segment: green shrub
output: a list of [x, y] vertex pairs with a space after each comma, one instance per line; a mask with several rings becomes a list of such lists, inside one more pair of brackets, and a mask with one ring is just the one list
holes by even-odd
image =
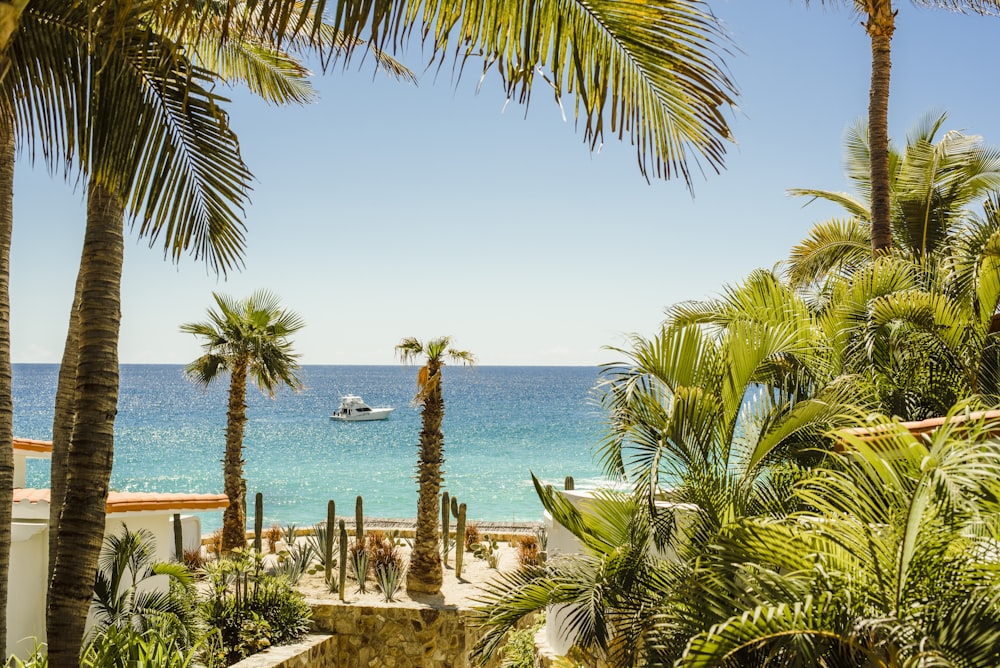
[[213, 659], [228, 665], [263, 650], [272, 645], [290, 643], [300, 638], [309, 631], [311, 611], [300, 594], [294, 591], [286, 579], [269, 575], [264, 571], [261, 555], [234, 551], [229, 558], [221, 560], [206, 570], [211, 587], [208, 597], [199, 604], [199, 611], [208, 627], [218, 630], [220, 645], [211, 651]]
[[94, 635], [82, 651], [80, 665], [84, 668], [133, 668], [137, 666], [155, 666], [159, 668], [187, 668], [195, 664], [196, 649], [185, 648], [177, 637], [154, 628], [141, 632], [129, 627], [119, 627], [112, 624]]
[[14, 655], [8, 657], [7, 661], [3, 664], [3, 668], [47, 668], [48, 664], [45, 644], [38, 643], [36, 638], [36, 644], [30, 656], [24, 659], [21, 659]]
[[295, 591], [285, 582], [279, 579], [267, 577], [260, 585], [256, 593], [247, 602], [248, 608], [270, 626], [272, 644], [286, 644], [296, 641], [308, 633], [311, 625], [311, 610], [300, 593]]
[[508, 633], [506, 643], [500, 648], [500, 654], [502, 659], [501, 668], [533, 668], [535, 664], [535, 648], [534, 637], [545, 623], [545, 614], [539, 614], [531, 626], [521, 629], [513, 630]]

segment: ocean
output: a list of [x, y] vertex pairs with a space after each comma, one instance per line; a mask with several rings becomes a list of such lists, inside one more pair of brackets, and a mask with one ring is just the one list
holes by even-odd
[[[357, 494], [363, 497], [367, 517], [415, 517], [417, 492], [415, 472], [420, 423], [420, 409], [413, 407], [417, 367], [397, 366], [304, 366], [302, 373], [306, 388], [298, 393], [281, 390], [273, 401], [253, 388], [248, 389], [244, 458], [251, 519], [254, 493], [263, 492], [265, 524], [307, 526], [325, 519], [328, 500], [334, 499], [339, 515], [352, 515]], [[542, 510], [531, 483], [530, 473], [558, 486], [570, 474], [580, 487], [598, 485], [603, 477], [592, 455], [604, 432], [605, 419], [590, 393], [599, 378], [596, 367], [445, 367], [442, 387], [446, 408], [443, 426], [445, 453], [443, 489], [467, 504], [469, 518], [486, 521], [540, 521]], [[111, 489], [126, 491], [222, 493], [228, 377], [205, 390], [184, 378], [182, 365], [122, 365]], [[13, 369], [14, 433], [19, 438], [50, 439], [57, 364], [15, 364]], [[360, 394], [369, 405], [396, 407], [387, 421], [342, 422], [329, 419], [343, 394]], [[27, 486], [47, 487], [49, 475], [47, 460], [29, 461]], [[221, 512], [200, 514], [204, 533], [221, 526]]]

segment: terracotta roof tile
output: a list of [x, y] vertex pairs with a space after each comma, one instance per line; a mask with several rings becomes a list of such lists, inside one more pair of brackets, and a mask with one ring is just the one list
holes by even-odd
[[[115, 513], [145, 511], [189, 511], [222, 509], [228, 506], [228, 498], [223, 494], [156, 493], [152, 492], [119, 492], [111, 491], [108, 497], [106, 511], [110, 514]], [[48, 489], [14, 489], [14, 503], [50, 503], [50, 494]]]
[[52, 452], [52, 445], [51, 441], [46, 441], [29, 439], [13, 438], [13, 446], [15, 450], [19, 450], [47, 454]]
[[[989, 430], [990, 435], [1000, 435], [1000, 410], [989, 410], [987, 411], [978, 411], [954, 416], [949, 420], [954, 424], [959, 424], [970, 421], [990, 421], [994, 423]], [[859, 427], [842, 430], [844, 433], [859, 437], [866, 442], [876, 442], [895, 432], [895, 425], [879, 425], [874, 427]], [[912, 421], [897, 423], [903, 428], [915, 435], [919, 435], [931, 433], [949, 421], [948, 417], [937, 417], [918, 421]], [[835, 444], [836, 451], [843, 452], [845, 444], [839, 438]]]
[[30, 504], [43, 503], [48, 504], [50, 501], [50, 490], [45, 489], [18, 488], [13, 490], [13, 503], [32, 503]]

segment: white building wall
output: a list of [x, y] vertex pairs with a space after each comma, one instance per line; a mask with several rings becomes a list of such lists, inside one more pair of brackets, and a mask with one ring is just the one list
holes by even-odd
[[23, 657], [30, 655], [38, 642], [45, 642], [45, 601], [47, 577], [48, 543], [48, 523], [36, 521], [13, 521], [12, 526], [11, 553], [11, 569], [8, 586], [6, 656], [13, 654]]
[[[8, 628], [6, 656], [13, 654], [23, 658], [29, 656], [37, 642], [45, 642], [45, 602], [47, 590], [48, 530], [47, 521], [40, 519], [15, 519], [12, 526], [11, 564], [7, 610]], [[155, 561], [167, 561], [173, 558], [173, 532], [172, 513], [143, 511], [134, 513], [117, 513], [107, 516], [105, 536], [121, 533], [123, 524], [133, 531], [147, 529], [153, 534], [155, 542]], [[185, 546], [196, 544], [200, 546], [200, 519], [185, 515], [182, 519]], [[148, 580], [145, 587], [165, 590], [169, 585], [167, 576], [157, 576]], [[92, 628], [94, 620], [88, 615], [87, 632]]]

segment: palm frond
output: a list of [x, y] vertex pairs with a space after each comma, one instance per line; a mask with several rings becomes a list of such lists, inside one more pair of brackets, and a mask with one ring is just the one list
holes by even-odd
[[859, 218], [833, 219], [816, 224], [811, 230], [808, 237], [791, 249], [788, 262], [787, 273], [789, 280], [793, 286], [802, 287], [818, 282], [831, 273], [846, 277], [871, 259], [870, 225]]
[[708, 8], [700, 2], [629, 0], [600, 0], [584, 3], [577, 0], [546, 0], [534, 3], [442, 0], [380, 4], [352, 0], [337, 4], [334, 24], [348, 34], [366, 36], [379, 48], [401, 49], [415, 31], [431, 52], [432, 63], [452, 59], [461, 71], [469, 57], [482, 56], [484, 73], [495, 67], [503, 80], [509, 98], [527, 103], [537, 76], [544, 78], [557, 100], [572, 94], [576, 118], [592, 148], [600, 147], [606, 132], [631, 139], [642, 174], [659, 178], [682, 177], [690, 186], [693, 162], [718, 171], [731, 134], [722, 111], [733, 104], [735, 92], [721, 62], [730, 44]]
[[[177, 57], [174, 47], [151, 31], [136, 28], [116, 43], [99, 45], [91, 57], [87, 88], [91, 96], [79, 106], [87, 111], [87, 141], [81, 147], [81, 160], [90, 167], [91, 177], [120, 196], [139, 220], [139, 233], [153, 244], [161, 238], [165, 255], [176, 261], [187, 250], [221, 273], [239, 264], [243, 246], [242, 204], [249, 188], [250, 174], [240, 158], [238, 144], [220, 107], [226, 100], [212, 92], [214, 75]], [[145, 16], [134, 18], [141, 24]]]

